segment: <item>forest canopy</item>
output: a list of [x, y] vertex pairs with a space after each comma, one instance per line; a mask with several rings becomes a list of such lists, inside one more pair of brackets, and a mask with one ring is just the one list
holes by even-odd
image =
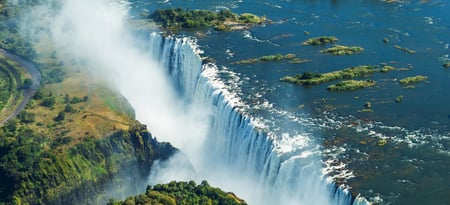
[[136, 205], [151, 204], [163, 204], [167, 205], [184, 204], [198, 204], [231, 205], [246, 205], [247, 203], [232, 193], [227, 193], [217, 188], [211, 187], [206, 180], [197, 185], [194, 181], [184, 182], [177, 182], [173, 181], [167, 184], [158, 184], [154, 186], [148, 186], [145, 194], [129, 197], [124, 201], [117, 202], [112, 198], [108, 203], [108, 205], [125, 205], [132, 204]]

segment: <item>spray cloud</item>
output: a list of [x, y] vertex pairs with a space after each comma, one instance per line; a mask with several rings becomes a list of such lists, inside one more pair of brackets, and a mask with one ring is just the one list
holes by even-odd
[[[164, 141], [168, 141], [181, 148], [192, 141], [187, 130], [193, 127], [198, 128], [203, 126], [195, 126], [186, 113], [185, 105], [177, 100], [173, 87], [165, 71], [157, 62], [153, 61], [148, 53], [136, 46], [142, 43], [143, 39], [136, 39], [126, 26], [128, 11], [125, 6], [114, 0], [49, 0], [47, 4], [40, 5], [24, 18], [23, 30], [33, 39], [48, 38], [58, 52], [63, 52], [76, 59], [80, 59], [93, 74], [100, 77], [105, 77], [125, 96], [136, 111], [136, 116], [138, 120], [147, 125], [153, 134]], [[201, 130], [196, 132], [198, 137]]]
[[[106, 79], [126, 97], [135, 110], [137, 120], [147, 125], [151, 133], [161, 141], [168, 141], [177, 147], [189, 153], [195, 153], [199, 148], [201, 137], [205, 136], [207, 122], [200, 120], [206, 112], [189, 111], [183, 103], [178, 100], [172, 84], [169, 80], [167, 73], [160, 64], [152, 60], [149, 53], [139, 46], [146, 39], [137, 39], [126, 26], [128, 10], [119, 0], [48, 0], [34, 6], [32, 10], [22, 17], [22, 33], [31, 39], [38, 41], [44, 39], [50, 42], [57, 53], [63, 53], [74, 59], [78, 59], [91, 74]], [[18, 1], [10, 0], [10, 4]]]

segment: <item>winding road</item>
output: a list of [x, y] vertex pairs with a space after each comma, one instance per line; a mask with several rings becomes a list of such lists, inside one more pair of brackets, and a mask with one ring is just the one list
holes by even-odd
[[[41, 78], [41, 74], [38, 68], [31, 62], [19, 56], [18, 56], [0, 48], [0, 55], [2, 55], [6, 57], [20, 65], [25, 68], [30, 75], [33, 82], [31, 86], [29, 88], [25, 89], [22, 90], [23, 94], [23, 98], [21, 102], [19, 103], [15, 109], [7, 110], [3, 110], [6, 112], [12, 112], [5, 115], [8, 116], [3, 119], [0, 119], [0, 126], [1, 126], [6, 122], [11, 119], [17, 116], [25, 107], [28, 102], [37, 90], [40, 84]], [[22, 84], [22, 82], [17, 82], [18, 84]], [[15, 73], [15, 71], [11, 72]]]

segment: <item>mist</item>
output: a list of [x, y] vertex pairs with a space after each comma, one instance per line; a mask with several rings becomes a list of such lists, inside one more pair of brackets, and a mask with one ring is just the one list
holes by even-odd
[[[91, 74], [107, 80], [113, 89], [118, 89], [129, 102], [135, 110], [137, 120], [146, 125], [151, 133], [160, 141], [167, 141], [182, 151], [165, 162], [158, 162], [153, 166], [147, 184], [165, 183], [174, 180], [194, 180], [198, 182], [207, 179], [211, 185], [220, 187], [226, 191], [232, 191], [251, 204], [278, 204], [283, 203], [292, 204], [296, 200], [289, 198], [297, 193], [291, 190], [282, 200], [276, 195], [283, 192], [287, 186], [283, 184], [261, 184], [261, 177], [254, 173], [261, 170], [246, 171], [246, 162], [235, 162], [245, 166], [229, 166], [220, 155], [214, 155], [208, 147], [214, 144], [221, 146], [220, 142], [213, 142], [206, 143], [211, 134], [216, 134], [214, 130], [209, 130], [212, 123], [228, 123], [225, 121], [217, 122], [211, 122], [211, 115], [218, 115], [199, 102], [185, 103], [178, 95], [165, 68], [153, 58], [151, 53], [139, 46], [146, 43], [146, 39], [136, 38], [129, 30], [126, 25], [128, 18], [128, 9], [114, 0], [51, 0], [46, 4], [40, 5], [23, 17], [23, 33], [33, 39], [45, 38], [51, 41], [58, 53], [64, 53], [80, 61]], [[318, 201], [320, 190], [301, 198], [308, 199], [306, 204], [327, 204], [326, 200]], [[296, 178], [285, 177], [289, 180], [279, 183], [298, 183]], [[315, 184], [314, 180], [320, 180], [316, 178], [309, 180], [305, 183]], [[253, 158], [261, 157], [255, 151]], [[262, 137], [268, 137], [258, 135], [260, 140], [267, 141]], [[217, 135], [226, 135], [229, 133], [217, 133]], [[278, 191], [271, 193], [274, 189], [280, 187]], [[315, 187], [311, 184], [312, 189], [321, 189]], [[278, 172], [280, 170], [267, 170]]]
[[[166, 72], [159, 63], [152, 60], [148, 51], [142, 49], [142, 44], [146, 44], [148, 39], [137, 39], [127, 26], [128, 14], [127, 7], [114, 0], [49, 0], [48, 3], [37, 6], [24, 17], [21, 26], [22, 32], [32, 39], [47, 38], [54, 46], [57, 53], [64, 53], [74, 59], [78, 59], [91, 74], [97, 77], [108, 81], [112, 88], [117, 89], [124, 95], [135, 110], [137, 120], [148, 126], [150, 131], [160, 140], [169, 141], [174, 145], [181, 148], [188, 147], [194, 136], [200, 136], [202, 125], [196, 125], [192, 120], [185, 105], [177, 97], [172, 84]], [[190, 133], [195, 133], [191, 137]]]
[[[49, 41], [55, 49], [57, 54], [63, 54], [77, 60], [90, 74], [108, 82], [112, 89], [118, 90], [128, 101], [135, 110], [137, 120], [146, 125], [151, 133], [160, 141], [167, 141], [184, 152], [195, 163], [196, 156], [200, 148], [207, 129], [207, 111], [203, 109], [196, 110], [179, 100], [166, 70], [157, 62], [153, 60], [148, 50], [144, 50], [142, 45], [148, 43], [148, 39], [137, 38], [127, 26], [128, 17], [128, 8], [119, 1], [111, 0], [47, 0], [35, 6], [21, 18], [21, 33], [36, 42]], [[174, 173], [167, 181], [179, 179], [180, 173]], [[176, 164], [183, 166], [187, 165], [179, 160]], [[193, 168], [188, 171], [188, 175], [193, 175]], [[11, 0], [10, 3], [18, 3], [17, 1]], [[135, 190], [131, 186], [129, 190]]]

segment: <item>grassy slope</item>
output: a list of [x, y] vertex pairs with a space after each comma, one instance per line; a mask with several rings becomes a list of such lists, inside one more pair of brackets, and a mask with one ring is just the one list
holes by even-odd
[[[74, 138], [74, 145], [86, 137], [100, 138], [113, 132], [120, 129], [126, 130], [135, 123], [133, 110], [124, 98], [117, 91], [110, 88], [107, 83], [88, 72], [89, 69], [62, 54], [55, 53], [46, 41], [42, 41], [34, 47], [39, 54], [34, 61], [39, 64], [44, 76], [53, 70], [60, 69], [65, 73], [62, 82], [51, 83], [43, 85], [44, 93], [51, 93], [55, 97], [56, 103], [52, 109], [43, 106], [39, 106], [40, 101], [33, 102], [26, 111], [36, 113], [36, 125], [30, 125], [32, 129], [48, 136], [70, 136]], [[81, 98], [87, 96], [88, 100], [85, 102], [71, 104], [74, 108], [75, 112], [66, 113], [64, 121], [56, 122], [52, 119], [57, 116], [59, 112], [63, 111], [67, 104], [64, 100], [66, 94], [70, 98], [76, 97]], [[43, 124], [48, 126], [40, 126], [37, 124]]]

